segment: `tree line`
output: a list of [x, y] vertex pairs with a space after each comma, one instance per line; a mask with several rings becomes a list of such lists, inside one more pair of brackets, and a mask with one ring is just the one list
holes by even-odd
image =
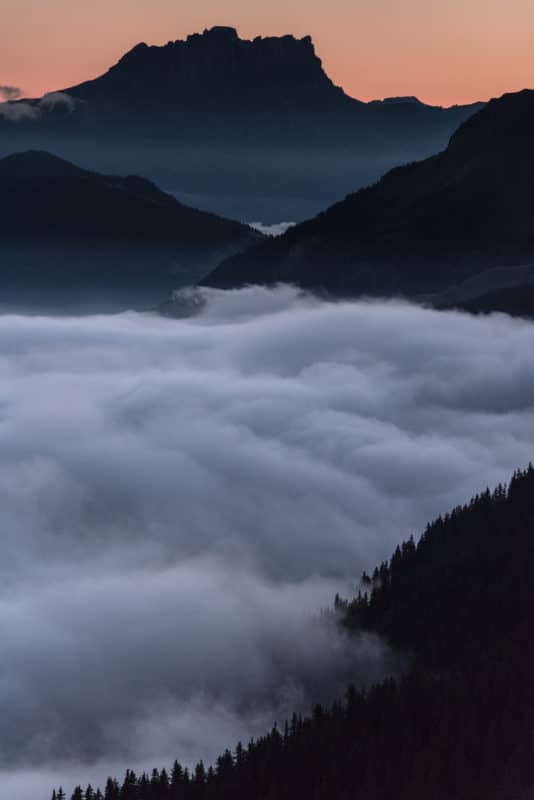
[[534, 504], [534, 468], [516, 472], [509, 485], [486, 491], [427, 526], [419, 541], [410, 538], [396, 548], [390, 560], [379, 565], [371, 575], [363, 574], [358, 595], [352, 599], [334, 598], [339, 624], [349, 632], [371, 631], [380, 635], [407, 658], [404, 674], [364, 690], [350, 685], [344, 698], [328, 707], [317, 705], [307, 717], [295, 715], [279, 730], [276, 726], [264, 736], [226, 751], [207, 769], [201, 761], [191, 772], [176, 762], [170, 771], [163, 769], [138, 776], [129, 769], [121, 783], [110, 777], [102, 790], [77, 787], [70, 799], [60, 790], [53, 793], [52, 800], [347, 800], [526, 800], [534, 784]]

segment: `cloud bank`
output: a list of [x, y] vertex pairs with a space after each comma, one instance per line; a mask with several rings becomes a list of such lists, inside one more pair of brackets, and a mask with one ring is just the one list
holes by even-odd
[[320, 612], [366, 569], [388, 556], [397, 542], [486, 485], [494, 485], [532, 458], [534, 439], [534, 325], [500, 316], [478, 319], [457, 313], [440, 313], [398, 303], [320, 303], [283, 286], [275, 291], [253, 288], [232, 292], [205, 291], [206, 303], [198, 317], [179, 321], [138, 314], [77, 318], [0, 316], [0, 513], [2, 524], [0, 571], [0, 705], [0, 782], [22, 800], [43, 797], [42, 781], [100, 780], [111, 770], [214, 757], [222, 748], [261, 732], [295, 708], [305, 710], [314, 699], [331, 699], [348, 680], [373, 681], [395, 665], [390, 652], [374, 638], [348, 642]]

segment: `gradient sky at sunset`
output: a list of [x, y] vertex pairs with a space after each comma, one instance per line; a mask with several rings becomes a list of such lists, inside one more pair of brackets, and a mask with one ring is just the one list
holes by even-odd
[[197, 0], [188, 3], [169, 0], [0, 0], [0, 83], [20, 86], [31, 96], [91, 78], [104, 71], [139, 40], [158, 45], [216, 24], [234, 25], [243, 37], [292, 33], [299, 36], [311, 33], [328, 74], [350, 94], [362, 99], [412, 93], [429, 102], [448, 104], [489, 98], [507, 91], [534, 86], [534, 4], [533, 0], [341, 0], [271, 0], [260, 4], [251, 0]]

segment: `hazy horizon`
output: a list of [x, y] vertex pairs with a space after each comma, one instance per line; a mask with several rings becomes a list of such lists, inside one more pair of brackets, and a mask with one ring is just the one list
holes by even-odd
[[513, 0], [505, 6], [485, 0], [473, 0], [467, 5], [458, 0], [441, 7], [414, 0], [400, 6], [384, 0], [365, 0], [356, 9], [344, 0], [336, 0], [325, 8], [319, 2], [303, 5], [302, 0], [285, 3], [278, 0], [263, 9], [237, 0], [225, 3], [224, 14], [213, 0], [202, 0], [193, 7], [178, 9], [168, 0], [139, 1], [133, 7], [127, 0], [97, 1], [89, 5], [72, 7], [66, 0], [35, 4], [28, 0], [5, 0], [5, 16], [11, 21], [0, 34], [0, 84], [22, 88], [26, 96], [39, 96], [95, 77], [107, 70], [128, 50], [140, 41], [160, 45], [219, 24], [235, 27], [243, 38], [290, 34], [297, 36], [311, 35], [326, 72], [350, 95], [362, 100], [414, 94], [427, 103], [447, 105], [475, 102], [528, 87], [534, 66], [529, 33], [534, 23], [534, 7], [525, 0]]

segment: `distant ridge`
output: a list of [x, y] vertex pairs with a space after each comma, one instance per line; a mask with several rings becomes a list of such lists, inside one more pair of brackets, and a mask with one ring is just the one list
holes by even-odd
[[[207, 279], [209, 286], [230, 287], [251, 283], [291, 282], [301, 286], [343, 295], [398, 295], [413, 296], [440, 291], [469, 277], [497, 267], [517, 266], [534, 263], [534, 197], [531, 189], [534, 179], [534, 91], [526, 90], [493, 101], [462, 125], [454, 135], [445, 151], [424, 161], [393, 169], [375, 185], [354, 193], [311, 220], [291, 229], [276, 241], [267, 241], [242, 256], [237, 256], [220, 265]], [[483, 293], [483, 275], [477, 281]]]
[[0, 105], [0, 155], [22, 149], [46, 149], [102, 172], [141, 172], [197, 206], [244, 220], [271, 223], [303, 220], [358, 187], [377, 178], [393, 165], [429, 155], [443, 148], [457, 127], [482, 104], [445, 108], [429, 106], [410, 96], [365, 103], [347, 95], [326, 73], [310, 37], [276, 36], [242, 39], [233, 27], [215, 27], [162, 46], [136, 45], [100, 77], [52, 93], [41, 100], [22, 100]]
[[[372, 128], [378, 126], [381, 137], [394, 140], [412, 130], [419, 134], [446, 126], [450, 134], [458, 124], [483, 104], [479, 103], [448, 108], [427, 105], [414, 96], [390, 97], [365, 103], [347, 95], [325, 72], [310, 35], [299, 38], [289, 35], [241, 39], [234, 27], [216, 26], [160, 46], [139, 42], [103, 74], [91, 80], [50, 93], [41, 100], [16, 100], [6, 103], [0, 118], [1, 128], [8, 123], [38, 127], [63, 123], [73, 133], [78, 125], [95, 133], [95, 124], [110, 132], [113, 122], [126, 116], [136, 117], [136, 126], [128, 135], [148, 130], [159, 131], [161, 116], [152, 119], [144, 113], [149, 109], [163, 115], [168, 123], [179, 120], [187, 132], [192, 122], [187, 115], [200, 113], [215, 117], [224, 126], [224, 112], [239, 113], [240, 119], [263, 111], [263, 122], [275, 112], [289, 114], [290, 125], [285, 117], [271, 120], [269, 134], [279, 129], [289, 133], [300, 115], [323, 113], [328, 109], [344, 117], [344, 122], [363, 122]], [[336, 117], [322, 120], [322, 132], [336, 129]], [[384, 124], [389, 118], [397, 129], [389, 132]], [[367, 131], [359, 131], [359, 140], [368, 142]], [[32, 108], [34, 113], [15, 113], [16, 109]], [[346, 141], [358, 133], [358, 129], [347, 131]], [[261, 129], [253, 133], [261, 138]]]
[[260, 240], [260, 234], [239, 223], [187, 207], [140, 176], [117, 177], [84, 170], [47, 152], [29, 151], [11, 155], [0, 161], [0, 307], [14, 303], [45, 306], [78, 303], [90, 304], [98, 296], [98, 307], [124, 307], [129, 304], [145, 306], [160, 300], [177, 288], [198, 278], [225, 253], [230, 253]]
[[71, 96], [89, 103], [119, 102], [121, 107], [141, 108], [178, 103], [180, 109], [199, 110], [208, 106], [236, 108], [244, 101], [259, 107], [268, 102], [282, 108], [290, 102], [302, 107], [315, 102], [344, 102], [346, 95], [326, 76], [309, 36], [298, 40], [292, 36], [257, 38], [250, 40], [239, 39], [236, 29], [228, 27], [215, 27], [159, 47], [140, 43], [122, 57], [119, 62], [101, 77], [63, 90]]
[[[413, 116], [415, 107], [437, 117], [451, 116], [453, 126], [475, 109], [468, 105], [462, 113], [459, 106], [449, 110], [425, 105], [413, 97], [393, 98], [367, 104], [350, 97], [327, 76], [309, 35], [299, 39], [291, 35], [241, 39], [235, 28], [218, 26], [160, 46], [149, 46], [143, 42], [134, 47], [103, 75], [95, 79], [63, 90], [68, 95], [87, 104], [87, 109], [100, 108], [117, 115], [135, 114], [148, 108], [163, 114], [170, 120], [174, 114], [201, 113], [219, 117], [225, 112], [245, 117], [258, 113], [267, 119], [273, 115], [289, 114], [293, 123], [301, 115], [323, 113], [328, 110], [345, 118], [364, 115], [371, 121], [384, 110], [387, 116], [390, 106], [400, 106], [409, 119]], [[280, 125], [286, 132], [292, 128], [284, 124], [284, 117], [270, 121], [269, 133]], [[392, 109], [398, 125], [399, 109]], [[323, 120], [322, 129], [328, 129], [328, 120]]]

